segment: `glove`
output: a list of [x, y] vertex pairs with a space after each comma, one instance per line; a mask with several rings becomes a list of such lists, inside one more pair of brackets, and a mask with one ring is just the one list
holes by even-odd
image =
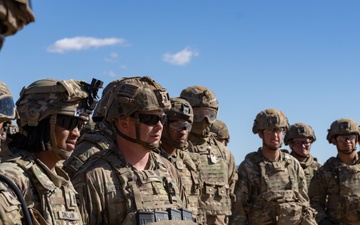
[[327, 217], [323, 218], [318, 224], [319, 225], [337, 225], [340, 223], [335, 222], [329, 218]]

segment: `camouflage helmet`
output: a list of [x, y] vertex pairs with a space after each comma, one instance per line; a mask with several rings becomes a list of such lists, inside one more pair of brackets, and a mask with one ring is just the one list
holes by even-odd
[[105, 116], [105, 112], [106, 108], [111, 92], [112, 89], [116, 84], [119, 80], [115, 80], [113, 81], [112, 81], [104, 88], [102, 92], [102, 96], [99, 101], [94, 110], [92, 117], [93, 122], [97, 123], [102, 121], [103, 120]]
[[225, 123], [220, 120], [216, 120], [212, 125], [210, 131], [216, 134], [218, 138], [223, 139], [224, 139], [229, 142], [230, 140], [230, 136], [228, 130], [228, 129]]
[[292, 125], [291, 125], [289, 130], [287, 131], [285, 135], [284, 140], [285, 145], [288, 145], [292, 139], [296, 138], [301, 137], [309, 138], [311, 141], [311, 143], [317, 140], [314, 132], [311, 126], [303, 123], [296, 123]]
[[41, 79], [40, 79], [34, 82], [27, 87], [23, 88], [20, 93], [20, 97], [16, 103], [17, 108], [20, 115], [18, 122], [18, 127], [31, 126], [37, 126], [39, 122], [45, 118], [58, 114], [78, 117], [84, 120], [89, 120], [89, 115], [95, 107], [96, 101], [89, 101], [91, 97], [91, 94], [88, 90], [88, 84], [84, 82], [79, 82], [72, 80]]
[[0, 124], [1, 122], [10, 121], [16, 119], [18, 119], [18, 114], [14, 103], [13, 96], [12, 96], [10, 91], [4, 82], [0, 82]]
[[30, 0], [0, 0], [0, 35], [7, 36], [15, 34], [19, 30], [29, 23], [35, 21], [35, 18], [30, 4]]
[[289, 125], [287, 117], [285, 115], [282, 111], [275, 109], [270, 108], [262, 111], [258, 113], [254, 121], [252, 131], [255, 134], [262, 130], [268, 129], [279, 128], [284, 128], [286, 132], [288, 130], [290, 125]]
[[171, 103], [171, 109], [167, 110], [166, 113], [168, 118], [171, 117], [179, 117], [184, 119], [192, 123], [193, 123], [193, 117], [194, 119], [193, 111], [192, 107], [188, 101], [179, 97], [175, 97], [170, 99]]
[[156, 82], [151, 78], [147, 76], [142, 77], [138, 76], [136, 77], [132, 77], [126, 78], [116, 81], [116, 85], [114, 85], [111, 91], [107, 105], [105, 111], [105, 120], [110, 123], [112, 123], [114, 119], [121, 118], [125, 118], [129, 116], [138, 111], [145, 111], [162, 110], [164, 111], [171, 108], [171, 104], [169, 99], [169, 95], [166, 89]]
[[334, 145], [334, 139], [339, 135], [343, 135], [356, 134], [358, 138], [359, 136], [359, 126], [357, 122], [351, 119], [346, 118], [342, 118], [333, 122], [328, 130], [327, 139], [329, 143], [333, 143]]
[[218, 110], [218, 102], [215, 96], [214, 92], [207, 88], [202, 86], [191, 86], [181, 91], [180, 98], [182, 98], [186, 100], [190, 103], [193, 108], [203, 107], [212, 108], [216, 110]]

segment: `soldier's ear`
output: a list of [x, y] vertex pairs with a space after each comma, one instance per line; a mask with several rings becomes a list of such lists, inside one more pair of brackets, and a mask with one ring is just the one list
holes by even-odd
[[262, 131], [258, 131], [258, 133], [257, 133], [260, 138], [262, 139], [263, 137], [263, 132]]

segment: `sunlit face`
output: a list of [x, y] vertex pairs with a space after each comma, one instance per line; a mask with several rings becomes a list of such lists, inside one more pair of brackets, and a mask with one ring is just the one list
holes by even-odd
[[68, 130], [56, 124], [55, 129], [56, 138], [57, 146], [60, 150], [61, 149], [68, 151], [73, 151], [78, 138], [80, 137], [80, 132], [77, 126], [71, 130]]
[[[159, 146], [161, 138], [163, 128], [163, 124], [160, 118], [163, 118], [165, 115], [163, 111], [148, 111], [146, 112], [140, 112], [140, 114], [146, 115], [141, 117], [140, 116], [139, 130], [140, 140], [141, 140], [154, 146]], [[133, 122], [133, 126], [130, 126], [129, 130], [127, 135], [135, 139], [136, 139], [136, 131], [135, 122], [134, 118], [130, 118], [132, 124]], [[142, 119], [143, 117], [143, 123], [142, 121], [141, 123]]]
[[336, 142], [336, 144], [338, 151], [343, 153], [348, 154], [352, 153], [356, 148], [356, 145], [358, 141], [357, 139], [357, 135], [352, 134], [350, 135], [340, 135], [335, 138]]
[[262, 140], [263, 138], [263, 143], [267, 146], [272, 150], [276, 150], [280, 148], [282, 146], [282, 142], [284, 133], [284, 129], [282, 128], [276, 128], [272, 129], [267, 129], [263, 130], [263, 135]]
[[187, 142], [188, 136], [191, 129], [192, 128], [191, 123], [184, 119], [180, 118], [169, 118], [168, 122], [169, 126], [169, 129], [170, 137], [173, 141], [177, 143], [181, 146], [185, 146]]
[[297, 137], [299, 138], [294, 138], [289, 145], [292, 151], [293, 151], [297, 154], [303, 157], [308, 157], [310, 153], [311, 147], [311, 141], [309, 138], [303, 137]]

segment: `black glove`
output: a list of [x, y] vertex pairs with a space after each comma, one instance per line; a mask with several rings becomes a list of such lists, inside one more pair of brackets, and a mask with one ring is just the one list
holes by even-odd
[[327, 217], [323, 218], [318, 224], [319, 225], [337, 225], [340, 223], [335, 222], [329, 218]]

